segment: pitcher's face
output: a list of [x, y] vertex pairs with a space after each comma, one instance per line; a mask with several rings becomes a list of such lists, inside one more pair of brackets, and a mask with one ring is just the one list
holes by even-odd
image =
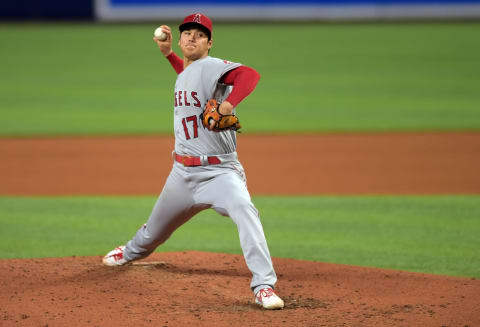
[[208, 35], [200, 29], [192, 28], [184, 30], [181, 34], [179, 42], [178, 44], [184, 56], [191, 60], [195, 60], [199, 59], [208, 55], [208, 52], [212, 45], [212, 40], [208, 40]]

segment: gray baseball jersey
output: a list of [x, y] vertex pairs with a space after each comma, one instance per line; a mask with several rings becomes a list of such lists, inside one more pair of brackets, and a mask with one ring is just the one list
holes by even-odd
[[203, 111], [205, 105], [209, 99], [214, 98], [220, 103], [227, 97], [231, 90], [230, 86], [219, 84], [218, 80], [227, 72], [241, 65], [208, 56], [190, 64], [182, 73], [178, 75], [175, 87], [174, 121], [175, 139], [175, 150], [177, 154], [200, 155], [207, 155], [231, 153], [236, 151], [236, 135], [235, 131], [230, 131], [219, 133], [214, 133], [203, 127], [200, 117]]
[[242, 166], [238, 160], [236, 150], [236, 136], [234, 131], [213, 132], [203, 127], [200, 116], [208, 99], [214, 97], [221, 103], [228, 95], [231, 88], [218, 82], [222, 75], [241, 65], [208, 56], [194, 62], [178, 75], [175, 87], [174, 120], [175, 142], [175, 153], [182, 155], [205, 157], [214, 155], [220, 160], [220, 164], [207, 164], [199, 166], [187, 166], [175, 161], [171, 172], [146, 224], [139, 229], [133, 239], [127, 243], [124, 252], [124, 258], [129, 261], [146, 257], [169, 238], [174, 231], [200, 211], [211, 208], [220, 214], [231, 218], [237, 226], [240, 242], [246, 263], [253, 275], [250, 286], [255, 293], [263, 287], [274, 286], [277, 280], [258, 213], [251, 200], [246, 184], [246, 177]]

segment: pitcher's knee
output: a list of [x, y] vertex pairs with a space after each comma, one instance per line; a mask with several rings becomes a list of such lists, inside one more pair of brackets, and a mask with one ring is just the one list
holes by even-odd
[[248, 216], [254, 218], [258, 218], [258, 211], [250, 200], [246, 199], [241, 199], [232, 203], [227, 206], [227, 210], [229, 214], [232, 218], [239, 215], [244, 216]]

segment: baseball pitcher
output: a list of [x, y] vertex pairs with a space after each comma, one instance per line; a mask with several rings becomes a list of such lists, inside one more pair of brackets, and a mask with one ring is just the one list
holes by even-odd
[[166, 37], [154, 37], [155, 42], [178, 74], [174, 91], [174, 120], [175, 148], [173, 154], [173, 166], [159, 197], [146, 224], [142, 226], [128, 243], [109, 252], [103, 259], [104, 264], [110, 266], [122, 265], [146, 257], [167, 240], [174, 231], [200, 211], [211, 208], [220, 214], [231, 218], [237, 226], [242, 250], [247, 265], [253, 275], [250, 286], [254, 294], [256, 303], [266, 309], [282, 309], [285, 303], [275, 293], [273, 289], [277, 280], [259, 216], [247, 189], [245, 173], [236, 153], [236, 132], [242, 127], [235, 113], [235, 107], [254, 90], [260, 77], [254, 69], [235, 63], [208, 56], [212, 45], [212, 22], [207, 16], [198, 13], [186, 16], [179, 27], [180, 37], [178, 44], [183, 54], [183, 60], [172, 51], [172, 33], [167, 25], [160, 26]]

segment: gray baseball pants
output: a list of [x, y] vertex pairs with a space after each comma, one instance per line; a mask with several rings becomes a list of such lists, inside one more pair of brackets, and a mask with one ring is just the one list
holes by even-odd
[[148, 256], [160, 245], [164, 243], [174, 231], [196, 214], [205, 209], [212, 208], [221, 215], [230, 217], [237, 224], [240, 242], [246, 263], [253, 275], [250, 286], [254, 292], [265, 286], [274, 287], [277, 280], [257, 209], [254, 206], [246, 186], [246, 180], [244, 170], [237, 158], [236, 153], [220, 156], [222, 164], [192, 167], [186, 167], [175, 161], [171, 172], [146, 224], [139, 229], [134, 237], [126, 245], [124, 256], [127, 260], [137, 260]]

